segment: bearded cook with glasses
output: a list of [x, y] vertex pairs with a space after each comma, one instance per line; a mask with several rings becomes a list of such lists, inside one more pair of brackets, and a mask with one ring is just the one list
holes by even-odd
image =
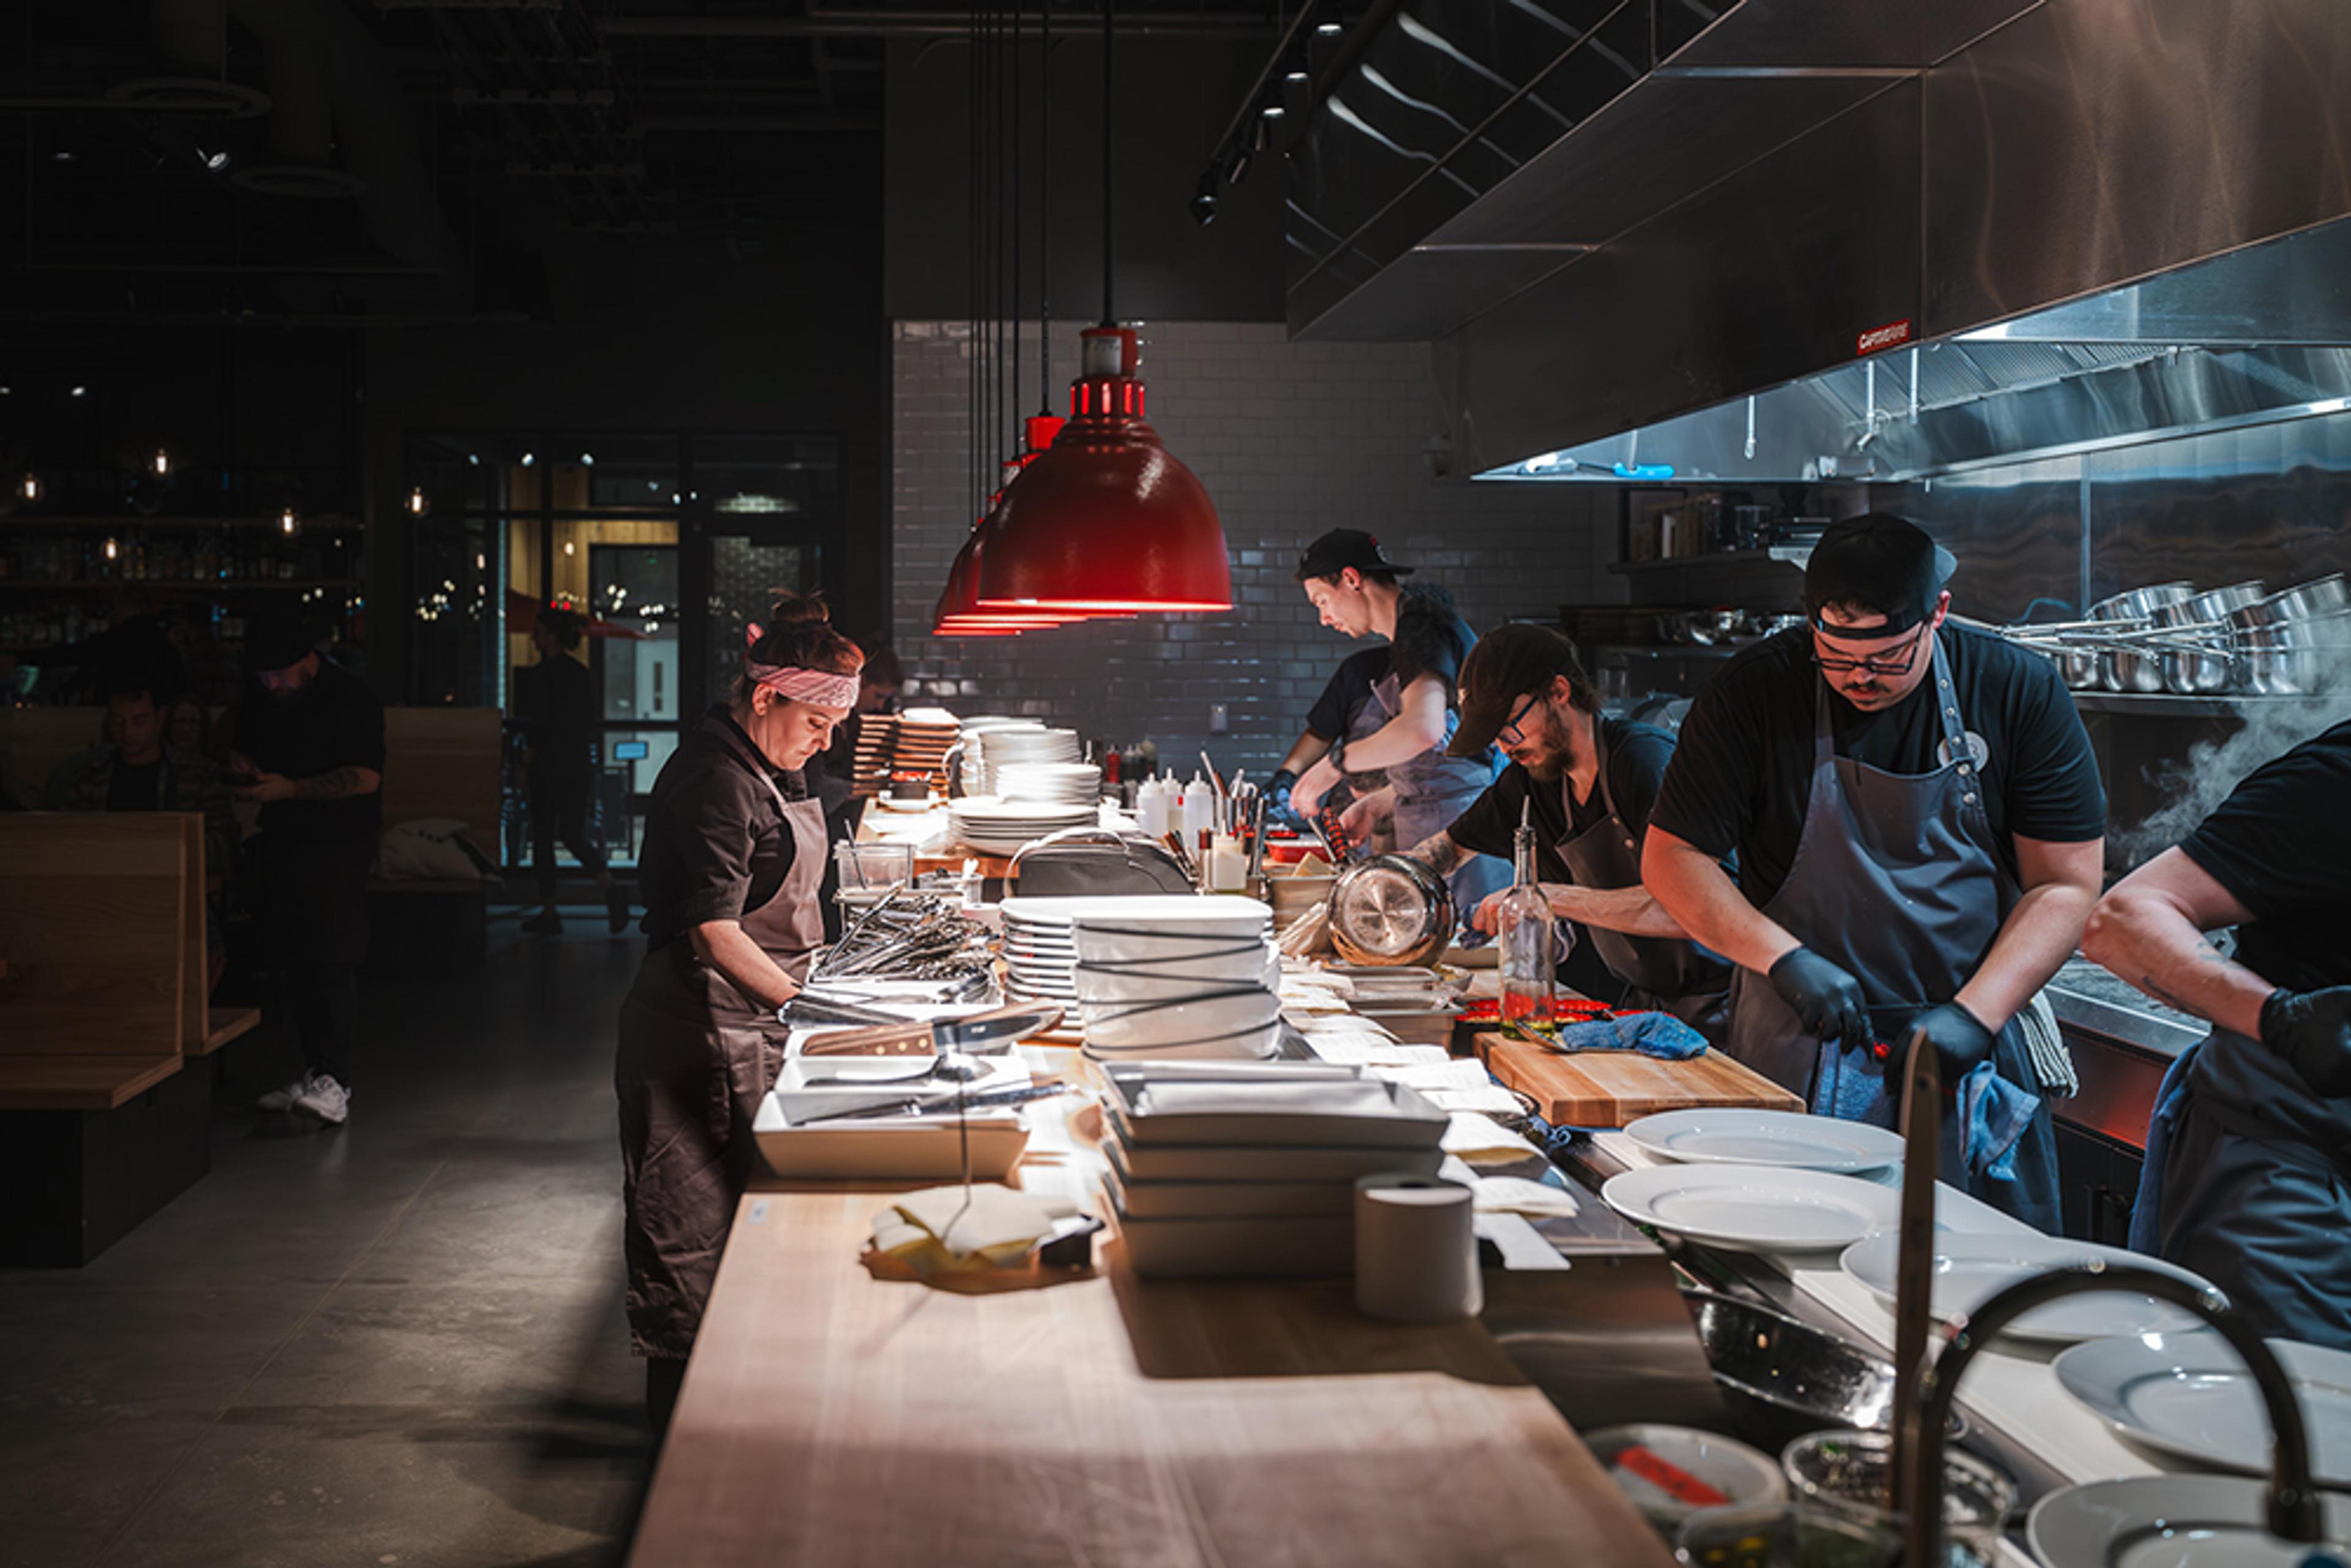
[[[1808, 1101], [1813, 1113], [1894, 1126], [1898, 1107], [1901, 1052], [1922, 1029], [1957, 1103], [1945, 1121], [1942, 1178], [2051, 1233], [2062, 1231], [2051, 1108], [2026, 1036], [2033, 998], [2074, 951], [2101, 888], [2105, 796], [2088, 736], [2053, 662], [1999, 637], [1949, 622], [1953, 559], [1907, 519], [1871, 513], [1829, 528], [1806, 565], [1806, 622], [1738, 654], [1695, 699], [1651, 816], [1643, 855], [1644, 884], [1689, 936], [1734, 963], [1727, 1050]], [[1736, 852], [1737, 880], [1720, 863]]]

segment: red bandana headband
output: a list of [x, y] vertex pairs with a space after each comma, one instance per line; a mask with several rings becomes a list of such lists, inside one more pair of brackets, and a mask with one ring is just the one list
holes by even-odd
[[848, 709], [855, 707], [860, 693], [860, 676], [793, 666], [765, 664], [750, 657], [748, 650], [756, 645], [763, 634], [763, 629], [756, 622], [747, 628], [746, 672], [752, 683], [792, 700], [820, 706]]

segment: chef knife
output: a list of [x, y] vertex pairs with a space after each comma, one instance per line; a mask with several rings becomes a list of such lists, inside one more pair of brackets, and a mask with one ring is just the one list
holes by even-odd
[[1900, 1116], [1905, 1141], [1896, 1280], [1895, 1385], [1888, 1508], [1897, 1515], [1917, 1505], [1907, 1494], [1916, 1489], [1940, 1506], [1940, 1479], [1909, 1476], [1919, 1448], [1924, 1362], [1931, 1322], [1937, 1191], [1940, 1148], [1941, 1087], [1938, 1060], [1922, 1027], [1912, 1030], [1906, 1052]]
[[804, 1056], [851, 1054], [888, 1056], [937, 1054], [954, 1051], [976, 1052], [999, 1049], [1055, 1027], [1061, 1019], [1062, 1009], [1050, 1005], [1015, 1005], [958, 1018], [908, 1021], [901, 1024], [845, 1030], [811, 1036], [800, 1047]]
[[1002, 1108], [1068, 1092], [1068, 1086], [1056, 1081], [959, 1096], [951, 1093], [908, 1097], [880, 1104], [820, 1113], [793, 1124], [796, 1127], [846, 1120], [925, 1116]]

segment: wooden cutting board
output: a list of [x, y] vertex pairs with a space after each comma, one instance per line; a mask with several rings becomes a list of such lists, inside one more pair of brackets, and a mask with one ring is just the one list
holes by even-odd
[[1618, 1128], [1648, 1114], [1700, 1107], [1734, 1107], [1801, 1112], [1806, 1108], [1799, 1097], [1714, 1049], [1689, 1061], [1666, 1061], [1630, 1052], [1589, 1052], [1565, 1056], [1495, 1032], [1475, 1036], [1477, 1053], [1501, 1082], [1533, 1098], [1542, 1117], [1555, 1125]]

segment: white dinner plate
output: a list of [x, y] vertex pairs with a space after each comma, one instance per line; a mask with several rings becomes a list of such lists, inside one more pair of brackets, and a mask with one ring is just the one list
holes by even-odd
[[1899, 1133], [1865, 1124], [1797, 1113], [1729, 1108], [1702, 1108], [1656, 1114], [1635, 1120], [1624, 1131], [1636, 1145], [1656, 1156], [1684, 1163], [1749, 1165], [1850, 1173], [1899, 1164], [1906, 1144]]
[[1625, 1172], [1605, 1182], [1601, 1196], [1618, 1213], [1636, 1223], [1720, 1246], [1756, 1251], [1819, 1251], [1844, 1247], [1866, 1234], [1898, 1224], [1900, 1199], [1898, 1192], [1855, 1177], [1804, 1170], [1754, 1166], [1676, 1164]]
[[[2070, 1396], [2130, 1438], [2162, 1454], [2220, 1469], [2265, 1473], [2271, 1448], [2269, 1424], [2252, 1375], [2228, 1343], [2210, 1331], [2102, 1339], [2066, 1349], [2053, 1363], [2059, 1382]], [[2310, 1440], [2314, 1470], [2322, 1483], [2351, 1488], [2351, 1354], [2300, 1342], [2279, 1339], [2267, 1341], [2293, 1381]]]
[[[1948, 1321], [1971, 1312], [2005, 1286], [2029, 1276], [2093, 1260], [2111, 1264], [2145, 1267], [2201, 1287], [2201, 1277], [2171, 1264], [2119, 1249], [2032, 1233], [1950, 1235], [1937, 1241], [1932, 1310], [1937, 1319]], [[2180, 1333], [2194, 1329], [2200, 1321], [2186, 1311], [2147, 1296], [2116, 1291], [2070, 1296], [2023, 1314], [2002, 1332], [2020, 1338], [2063, 1344], [2116, 1334]], [[1865, 1239], [1849, 1249], [1839, 1260], [1843, 1270], [1886, 1302], [1893, 1301], [1898, 1237], [1890, 1233]]]
[[[2265, 1533], [2265, 1483], [2247, 1478], [2170, 1474], [2100, 1481], [2051, 1491], [2031, 1510], [2027, 1530], [2031, 1549], [2045, 1568], [2295, 1568], [2312, 1559], [2314, 1548], [2288, 1543]], [[2323, 1500], [2325, 1535], [2335, 1562], [2351, 1566], [2351, 1499], [2330, 1495]]]

